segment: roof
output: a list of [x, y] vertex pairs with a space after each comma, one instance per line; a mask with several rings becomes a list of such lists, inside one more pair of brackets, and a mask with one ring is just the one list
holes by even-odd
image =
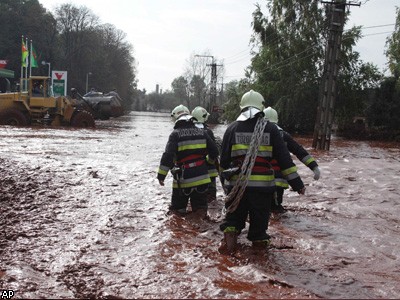
[[0, 69], [0, 77], [10, 78], [14, 78], [15, 77], [14, 72], [14, 71], [6, 69]]

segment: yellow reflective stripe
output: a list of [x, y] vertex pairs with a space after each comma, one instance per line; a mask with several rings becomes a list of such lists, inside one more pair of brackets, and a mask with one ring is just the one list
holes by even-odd
[[[274, 175], [250, 175], [249, 177], [249, 181], [274, 181], [275, 177]], [[238, 179], [238, 175], [233, 175], [231, 179], [231, 181], [237, 180]]]
[[[232, 146], [232, 151], [241, 150], [249, 149], [250, 145], [242, 144], [235, 144], [233, 145]], [[274, 147], [265, 145], [260, 145], [258, 149], [260, 151], [272, 151]]]
[[159, 167], [158, 172], [159, 174], [163, 175], [167, 175], [168, 173], [169, 172], [164, 170], [160, 168]]
[[178, 186], [177, 182], [173, 182], [173, 188], [179, 188], [180, 185], [180, 188], [188, 188], [197, 186], [209, 183], [211, 183], [210, 177], [205, 179], [188, 183], [182, 183]]
[[233, 145], [232, 146], [232, 151], [238, 150], [249, 149], [249, 145], [243, 144], [235, 144]]
[[259, 150], [262, 151], [267, 151], [272, 152], [273, 148], [272, 146], [265, 146], [261, 145], [260, 147], [259, 145]]
[[275, 183], [276, 186], [284, 188], [288, 188], [289, 186], [287, 182], [277, 181]]
[[275, 176], [273, 175], [250, 175], [249, 180], [252, 181], [273, 181], [275, 178]]
[[218, 172], [214, 171], [215, 172], [211, 172], [209, 171], [208, 173], [210, 177], [217, 177], [218, 176]]
[[307, 159], [305, 163], [304, 163], [306, 166], [310, 164], [311, 162], [315, 161], [313, 157], [309, 157], [311, 158]]
[[297, 172], [297, 167], [295, 166], [292, 167], [284, 170], [281, 170], [282, 174], [285, 176], [289, 175], [289, 174]]
[[178, 147], [181, 146], [185, 145], [202, 144], [206, 144], [206, 139], [195, 139], [197, 140], [192, 140], [182, 141], [178, 143]]
[[190, 145], [186, 145], [180, 146], [178, 147], [178, 151], [190, 150], [197, 149], [204, 149], [206, 148], [206, 144], [194, 144]]

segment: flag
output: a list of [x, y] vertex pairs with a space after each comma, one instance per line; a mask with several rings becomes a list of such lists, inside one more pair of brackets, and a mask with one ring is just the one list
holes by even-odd
[[27, 58], [29, 53], [25, 43], [23, 39], [23, 36], [22, 38], [22, 53], [21, 62], [23, 67], [27, 67]]
[[34, 50], [33, 46], [31, 41], [31, 49], [30, 60], [31, 68], [39, 67], [38, 66], [37, 59], [37, 55], [35, 49]]

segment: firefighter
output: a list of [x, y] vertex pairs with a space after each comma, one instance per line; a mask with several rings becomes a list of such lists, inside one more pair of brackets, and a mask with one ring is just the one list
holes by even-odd
[[[216, 139], [213, 132], [206, 123], [210, 115], [207, 110], [200, 106], [196, 106], [198, 107], [194, 108], [191, 114], [194, 119], [194, 123], [196, 127], [204, 129], [211, 139], [216, 143]], [[218, 175], [218, 157], [214, 164], [208, 164], [208, 171], [211, 181], [208, 192], [208, 201], [209, 203], [216, 200], [216, 191], [217, 193], [216, 184], [216, 178]]]
[[194, 126], [193, 119], [187, 107], [180, 105], [172, 110], [171, 117], [175, 122], [173, 131], [170, 135], [164, 152], [161, 158], [157, 176], [160, 185], [164, 187], [164, 180], [170, 170], [173, 176], [173, 188], [170, 209], [171, 213], [186, 214], [186, 208], [190, 199], [192, 212], [197, 212], [198, 216], [206, 217], [208, 204], [206, 195], [211, 181], [208, 172], [207, 162], [213, 164], [218, 156], [218, 151], [216, 145], [203, 129]]
[[275, 190], [275, 178], [271, 163], [273, 158], [277, 159], [284, 175], [291, 187], [300, 194], [305, 194], [305, 188], [296, 168], [276, 126], [264, 119], [264, 98], [260, 93], [251, 90], [242, 96], [240, 104], [241, 113], [235, 122], [229, 125], [223, 137], [220, 165], [221, 170], [228, 170], [239, 167], [239, 173], [228, 177], [225, 182], [228, 193], [225, 205], [227, 212], [220, 228], [224, 233], [224, 239], [219, 249], [222, 253], [231, 253], [235, 251], [238, 236], [245, 227], [247, 217], [249, 216], [249, 227], [247, 238], [255, 246], [265, 247], [270, 243], [270, 237], [267, 233], [270, 207], [272, 203]]
[[[314, 179], [317, 180], [320, 178], [320, 170], [316, 161], [299, 143], [295, 141], [291, 135], [278, 126], [278, 115], [276, 110], [271, 107], [269, 107], [264, 110], [265, 118], [269, 121], [273, 123], [277, 126], [284, 141], [290, 153], [294, 154], [301, 162], [313, 171], [314, 175]], [[288, 188], [288, 182], [284, 179], [282, 175], [275, 159], [274, 158], [273, 165], [275, 170], [276, 178], [276, 189], [277, 187], [275, 198], [272, 204], [271, 212], [278, 213], [282, 213], [286, 211], [282, 205], [284, 190]]]

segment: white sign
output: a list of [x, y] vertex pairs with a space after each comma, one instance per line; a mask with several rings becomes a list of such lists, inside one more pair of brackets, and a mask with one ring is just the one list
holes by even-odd
[[53, 69], [52, 74], [52, 83], [54, 96], [66, 96], [67, 94], [67, 71], [54, 71]]

